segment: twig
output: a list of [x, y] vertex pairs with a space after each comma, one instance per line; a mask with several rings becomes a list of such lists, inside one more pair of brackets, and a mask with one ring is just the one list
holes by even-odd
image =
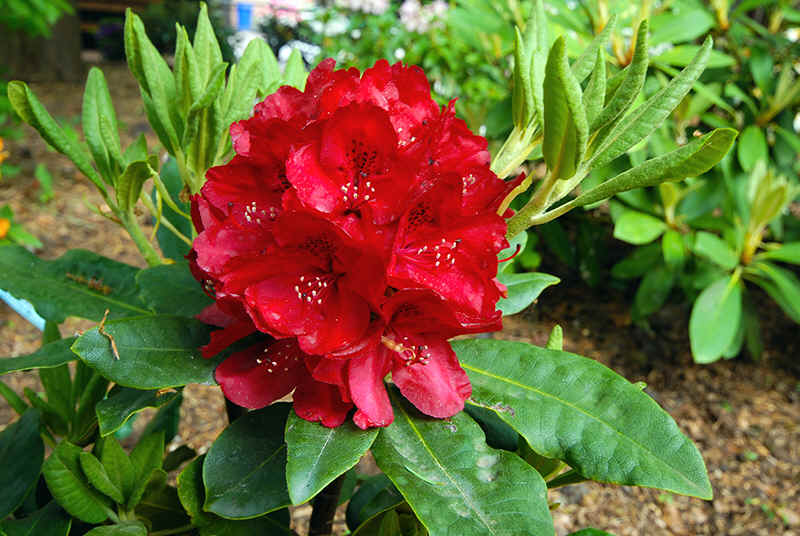
[[322, 490], [313, 501], [313, 510], [311, 516], [309, 530], [309, 536], [330, 536], [332, 532], [333, 523], [344, 481], [346, 475], [341, 475]]
[[109, 309], [106, 309], [102, 320], [99, 325], [98, 329], [98, 333], [104, 336], [109, 339], [115, 360], [119, 360], [120, 358], [116, 343], [112, 335], [105, 331], [104, 327], [107, 317], [109, 313]]

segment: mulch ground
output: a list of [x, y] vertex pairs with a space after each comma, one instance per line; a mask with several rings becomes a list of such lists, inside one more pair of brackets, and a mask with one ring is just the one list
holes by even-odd
[[[632, 381], [645, 381], [650, 395], [676, 419], [683, 431], [698, 444], [708, 467], [715, 493], [713, 501], [701, 501], [654, 490], [587, 483], [551, 491], [550, 502], [560, 504], [552, 512], [560, 536], [589, 525], [619, 535], [766, 535], [800, 536], [800, 362], [797, 357], [800, 345], [796, 327], [765, 299], [759, 305], [759, 314], [765, 321], [765, 358], [756, 364], [743, 358], [700, 367], [692, 363], [686, 333], [689, 311], [681, 305], [670, 305], [653, 317], [648, 331], [631, 324], [628, 309], [630, 296], [594, 290], [566, 277], [567, 282], [547, 290], [534, 307], [506, 321], [505, 331], [495, 336], [543, 344], [556, 322], [565, 329], [565, 349], [599, 360]], [[23, 141], [9, 143], [10, 163], [23, 167], [19, 176], [0, 180], [0, 206], [10, 204], [18, 221], [39, 237], [45, 247], [36, 253], [49, 259], [60, 255], [70, 248], [85, 248], [138, 266], [143, 264], [124, 231], [88, 208], [101, 201], [91, 185], [68, 161], [49, 150], [30, 128]], [[186, 390], [179, 439], [202, 452], [225, 426], [224, 403], [218, 388], [191, 385]], [[136, 85], [123, 65], [103, 65], [123, 128], [123, 144], [131, 141], [141, 132], [148, 132]], [[2, 303], [0, 307], [0, 356], [16, 356], [31, 352], [38, 346], [40, 333]], [[83, 87], [70, 84], [33, 85], [41, 100], [60, 118], [77, 124]], [[32, 170], [42, 161], [54, 176], [56, 198], [45, 205], [38, 201], [39, 191]], [[34, 373], [19, 373], [2, 378], [21, 394], [24, 387], [40, 388]], [[14, 412], [2, 401], [0, 405], [0, 429], [14, 419]], [[61, 330], [65, 336], [92, 324], [71, 319]], [[308, 507], [295, 510], [294, 523], [302, 532], [308, 517]]]

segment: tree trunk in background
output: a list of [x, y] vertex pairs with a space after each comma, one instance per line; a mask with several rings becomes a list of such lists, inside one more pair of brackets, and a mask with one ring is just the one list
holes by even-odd
[[4, 35], [0, 40], [9, 45], [5, 50], [0, 61], [8, 70], [4, 75], [7, 80], [18, 79], [26, 81], [48, 82], [57, 81], [80, 81], [84, 75], [84, 69], [80, 59], [81, 45], [80, 25], [77, 13], [76, 0], [69, 0], [75, 10], [75, 15], [63, 15], [52, 29], [52, 35], [48, 38], [40, 36], [32, 36], [20, 31], [9, 32], [7, 28], [0, 26], [0, 30]]

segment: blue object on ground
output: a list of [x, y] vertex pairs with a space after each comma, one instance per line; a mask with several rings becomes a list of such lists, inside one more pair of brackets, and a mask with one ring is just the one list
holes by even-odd
[[33, 306], [28, 302], [14, 297], [4, 290], [0, 289], [0, 299], [6, 302], [12, 309], [29, 322], [40, 330], [44, 330], [45, 323], [45, 319], [38, 315]]
[[252, 11], [253, 5], [249, 3], [238, 3], [237, 6], [237, 17], [238, 21], [237, 28], [239, 30], [250, 30], [252, 23]]

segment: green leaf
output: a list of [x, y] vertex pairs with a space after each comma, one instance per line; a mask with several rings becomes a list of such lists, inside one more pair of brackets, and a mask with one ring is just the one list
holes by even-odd
[[165, 442], [171, 441], [177, 434], [180, 421], [180, 412], [183, 400], [183, 395], [181, 390], [175, 397], [160, 408], [148, 423], [143, 433], [148, 434], [163, 432], [165, 436]]
[[244, 415], [227, 427], [212, 445], [207, 454], [203, 466], [203, 480], [205, 484], [205, 500], [204, 509], [227, 519], [241, 519], [254, 518], [291, 504], [286, 482], [286, 447], [283, 436], [290, 404], [280, 403]]
[[177, 103], [183, 117], [187, 115], [192, 104], [199, 97], [202, 83], [194, 50], [189, 40], [187, 32], [184, 27], [176, 25], [176, 42], [174, 66], [174, 74], [176, 86]]
[[[106, 81], [102, 71], [96, 67], [92, 67], [89, 73], [83, 97], [82, 118], [83, 133], [88, 146], [100, 173], [107, 183], [113, 184], [117, 174], [122, 165], [118, 123]], [[108, 122], [107, 129], [102, 126], [102, 121]]]
[[106, 323], [104, 332], [113, 338], [119, 353], [119, 359], [115, 358], [109, 338], [95, 328], [85, 333], [73, 344], [72, 349], [87, 364], [111, 380], [123, 386], [146, 390], [180, 386], [190, 383], [214, 384], [213, 371], [219, 361], [202, 358], [199, 348], [208, 342], [208, 327], [198, 321], [177, 316], [155, 315], [130, 318]]
[[518, 342], [478, 339], [453, 341], [452, 345], [472, 384], [472, 402], [493, 410], [524, 437], [534, 451], [545, 457], [561, 459], [585, 477], [597, 481], [659, 488], [700, 498], [711, 498], [712, 492], [703, 461], [696, 447], [681, 432], [670, 416], [639, 388], [596, 361], [562, 351], [549, 350]]
[[671, 180], [679, 180], [689, 177], [694, 177], [706, 172], [719, 162], [728, 151], [736, 138], [737, 132], [732, 129], [715, 129], [714, 131], [694, 140], [688, 144], [666, 154], [653, 158], [606, 181], [579, 196], [567, 204], [571, 207], [584, 206], [600, 201], [618, 193], [638, 188], [653, 186]]
[[771, 260], [800, 265], [800, 242], [791, 242], [782, 244], [777, 248], [768, 250], [760, 253], [755, 256], [755, 261], [764, 260]]
[[626, 70], [624, 77], [591, 127], [593, 131], [612, 123], [620, 118], [628, 110], [642, 90], [649, 62], [648, 49], [648, 20], [643, 20], [638, 27], [636, 45], [632, 61]]
[[669, 268], [673, 270], [679, 270], [686, 262], [688, 258], [688, 253], [683, 235], [679, 232], [673, 229], [668, 229], [664, 234], [662, 238], [662, 253], [664, 261]]
[[744, 171], [749, 172], [753, 170], [758, 161], [768, 162], [769, 158], [767, 142], [763, 131], [756, 125], [749, 125], [742, 131], [737, 148], [737, 155], [740, 165]]
[[570, 69], [566, 53], [565, 41], [563, 37], [556, 41], [550, 51], [546, 65], [544, 83], [544, 134], [542, 148], [549, 173], [556, 179], [568, 179], [574, 175], [585, 153], [589, 128], [582, 102], [582, 95], [580, 85]]
[[[696, 7], [687, 7], [680, 9], [666, 11], [654, 17], [652, 40], [652, 44], [667, 43], [677, 43], [690, 41], [704, 35], [715, 26], [716, 22], [711, 10], [701, 5]], [[688, 6], [692, 6], [692, 4], [687, 3]]]
[[765, 262], [760, 262], [754, 265], [755, 272], [757, 276], [753, 281], [769, 294], [790, 318], [797, 323], [800, 323], [800, 280], [790, 271], [773, 264]]
[[147, 408], [160, 408], [178, 396], [177, 392], [170, 392], [160, 395], [158, 391], [149, 390], [145, 391], [117, 386], [109, 394], [108, 398], [99, 402], [96, 406], [96, 410], [101, 436], [106, 436], [115, 432], [121, 428], [129, 418]]
[[285, 84], [296, 88], [303, 92], [305, 85], [308, 74], [305, 68], [300, 50], [294, 47], [287, 61], [283, 74], [283, 80]]
[[642, 280], [635, 294], [632, 313], [632, 317], [636, 320], [642, 319], [646, 317], [660, 309], [666, 301], [673, 287], [675, 279], [675, 275], [673, 271], [664, 265], [661, 265], [647, 273]]
[[720, 358], [736, 336], [742, 311], [742, 286], [740, 281], [732, 276], [728, 275], [717, 280], [702, 291], [695, 302], [690, 316], [689, 331], [692, 353], [695, 361], [699, 363], [710, 363]]
[[71, 351], [70, 347], [75, 340], [75, 336], [67, 339], [62, 339], [52, 342], [41, 347], [35, 352], [29, 355], [0, 359], [0, 375], [23, 370], [47, 368], [53, 368], [75, 360], [78, 357]]
[[198, 525], [202, 524], [195, 518], [202, 518], [209, 515], [204, 513], [202, 509], [204, 501], [204, 491], [202, 477], [202, 468], [204, 461], [205, 455], [201, 455], [186, 466], [177, 477], [178, 493], [180, 501], [187, 513], [194, 521]]
[[613, 237], [635, 245], [641, 245], [649, 243], [653, 241], [663, 234], [668, 228], [665, 222], [648, 214], [633, 210], [627, 210], [616, 220]]
[[0, 396], [2, 396], [13, 410], [19, 414], [22, 414], [29, 406], [25, 402], [14, 390], [10, 388], [0, 380]]
[[[180, 199], [180, 193], [184, 186], [183, 181], [179, 173], [175, 158], [170, 157], [160, 169], [160, 177], [167, 192], [173, 200], [178, 208], [187, 214], [191, 211], [188, 203], [183, 203]], [[180, 263], [185, 261], [185, 256], [189, 253], [190, 246], [180, 239], [170, 230], [163, 225], [159, 225], [156, 234], [159, 246], [164, 256]], [[193, 227], [192, 222], [187, 217], [174, 211], [171, 207], [164, 203], [161, 217], [166, 219], [182, 233], [186, 236], [191, 236]], [[155, 187], [151, 195], [155, 205], [157, 189]]]
[[[683, 67], [691, 64], [693, 59], [703, 47], [695, 45], [680, 45], [669, 49], [659, 55], [652, 58], [653, 63], [661, 63], [674, 66]], [[735, 59], [729, 55], [712, 49], [708, 59], [707, 68], [720, 68], [729, 67], [735, 64]]]
[[96, 489], [119, 504], [124, 503], [124, 498], [121, 490], [110, 478], [103, 465], [94, 455], [89, 452], [81, 452], [79, 458], [81, 469], [91, 485]]
[[139, 503], [147, 487], [149, 481], [154, 472], [160, 471], [164, 453], [164, 433], [148, 434], [141, 438], [131, 453], [130, 459], [135, 475], [134, 484], [130, 495], [127, 501], [127, 508], [132, 509]]
[[136, 281], [141, 291], [141, 300], [156, 313], [170, 314], [189, 317], [194, 317], [213, 302], [204, 292], [200, 283], [193, 277], [186, 262], [167, 264], [144, 269], [137, 274]]
[[17, 297], [31, 302], [39, 315], [52, 322], [62, 323], [69, 315], [99, 321], [108, 308], [110, 318], [129, 316], [149, 312], [139, 300], [134, 277], [138, 269], [85, 250], [73, 249], [54, 261], [41, 260], [19, 245], [0, 246], [0, 287]]
[[8, 84], [8, 96], [12, 106], [22, 119], [36, 130], [48, 144], [71, 160], [82, 173], [93, 182], [104, 195], [108, 192], [100, 176], [92, 166], [89, 156], [75, 139], [69, 136], [65, 132], [50, 115], [35, 95], [24, 82], [13, 81]]
[[115, 190], [118, 207], [124, 211], [129, 211], [137, 203], [145, 182], [152, 177], [154, 171], [149, 161], [138, 161], [130, 163], [126, 166], [124, 171], [117, 179], [115, 183]]
[[586, 89], [582, 97], [582, 102], [586, 115], [588, 124], [592, 124], [596, 120], [600, 113], [604, 104], [606, 89], [606, 74], [605, 55], [604, 50], [598, 49], [597, 54], [596, 66], [593, 72]]
[[[296, 533], [292, 531], [286, 522], [277, 515], [288, 510], [283, 510], [253, 519], [241, 520], [237, 521], [217, 518], [199, 529], [200, 536], [250, 536], [254, 535], [265, 536], [294, 536]], [[287, 513], [282, 517], [288, 517]]]
[[92, 489], [86, 481], [79, 463], [79, 457], [82, 449], [66, 441], [61, 441], [44, 463], [42, 469], [48, 488], [55, 499], [68, 513], [84, 522], [94, 524], [101, 523], [107, 519], [108, 507], [104, 498], [97, 492]]
[[641, 277], [660, 263], [661, 257], [661, 252], [658, 244], [652, 244], [635, 249], [630, 255], [613, 266], [611, 270], [611, 274], [614, 278], [623, 279], [632, 279]]
[[57, 502], [51, 500], [46, 506], [32, 513], [28, 516], [20, 519], [6, 520], [0, 523], [0, 532], [6, 536], [67, 536], [71, 528], [72, 518], [67, 515], [59, 506]]
[[706, 259], [726, 270], [733, 270], [739, 263], [739, 259], [736, 253], [726, 242], [715, 235], [704, 231], [699, 231], [696, 234], [693, 246], [694, 253], [701, 257]]
[[206, 5], [203, 1], [200, 6], [197, 20], [193, 46], [197, 62], [200, 79], [204, 85], [212, 79], [212, 74], [223, 61], [222, 54], [213, 28], [209, 19]]
[[579, 83], [582, 83], [585, 78], [591, 73], [597, 71], [599, 65], [603, 73], [603, 79], [605, 79], [605, 57], [604, 52], [607, 44], [616, 26], [617, 20], [617, 14], [612, 14], [601, 32], [597, 34], [581, 54], [573, 63], [571, 68], [573, 74]]
[[124, 523], [106, 526], [96, 527], [85, 534], [85, 536], [147, 536], [148, 533], [146, 527], [140, 522], [124, 522]]
[[486, 443], [493, 448], [511, 451], [516, 451], [519, 446], [519, 442], [520, 436], [516, 431], [500, 419], [494, 411], [477, 406], [472, 406], [468, 405], [463, 410], [476, 421], [483, 431], [486, 437]]
[[392, 509], [406, 502], [385, 474], [379, 474], [368, 478], [362, 483], [350, 499], [346, 511], [346, 521], [348, 528], [352, 531], [363, 525], [370, 519], [374, 518], [387, 510]]
[[125, 502], [130, 497], [134, 487], [136, 476], [134, 468], [128, 456], [122, 448], [117, 440], [112, 436], [108, 436], [99, 441], [99, 445], [100, 459], [111, 482], [121, 491]]
[[39, 410], [31, 408], [24, 412], [17, 421], [7, 426], [0, 434], [0, 478], [3, 484], [3, 490], [0, 494], [0, 520], [15, 511], [38, 481], [44, 457], [44, 445], [39, 432], [41, 417]]
[[575, 532], [571, 533], [567, 536], [615, 536], [611, 534], [604, 531], [592, 528], [586, 528]]
[[503, 272], [498, 275], [498, 280], [507, 287], [509, 297], [500, 299], [497, 304], [497, 308], [502, 311], [504, 316], [516, 314], [524, 310], [534, 302], [545, 288], [559, 283], [560, 279], [552, 275], [540, 272], [526, 273], [507, 273]]
[[547, 503], [545, 482], [536, 471], [514, 454], [488, 447], [479, 426], [462, 412], [447, 421], [422, 416], [393, 389], [390, 394], [393, 404], [395, 419], [391, 425], [382, 429], [372, 449], [378, 466], [395, 484], [430, 533], [468, 535], [507, 534], [510, 526], [518, 534], [555, 534]]
[[291, 411], [287, 421], [285, 434], [287, 447], [287, 455], [286, 476], [289, 495], [293, 504], [302, 504], [321, 491], [324, 487], [351, 468], [356, 465], [358, 461], [370, 447], [378, 433], [378, 428], [360, 430], [350, 421], [334, 428], [327, 428], [318, 423], [309, 422], [301, 418]]
[[497, 256], [499, 264], [498, 267], [498, 273], [504, 273], [513, 263], [513, 259], [516, 255], [525, 250], [528, 239], [528, 232], [523, 232], [518, 234], [509, 240], [509, 246], [500, 251]]
[[[688, 93], [705, 68], [712, 46], [712, 40], [708, 38], [690, 64], [677, 75], [663, 88], [657, 92], [645, 102], [619, 121], [602, 141], [595, 151], [590, 163], [595, 168], [601, 167], [612, 161], [646, 138], [660, 126]], [[623, 83], [614, 98], [622, 91], [628, 89]], [[636, 91], [636, 95], [641, 89], [641, 83]], [[643, 59], [645, 70], [647, 61]], [[613, 101], [606, 108], [607, 110], [612, 105]], [[598, 124], [603, 120], [598, 119]]]

